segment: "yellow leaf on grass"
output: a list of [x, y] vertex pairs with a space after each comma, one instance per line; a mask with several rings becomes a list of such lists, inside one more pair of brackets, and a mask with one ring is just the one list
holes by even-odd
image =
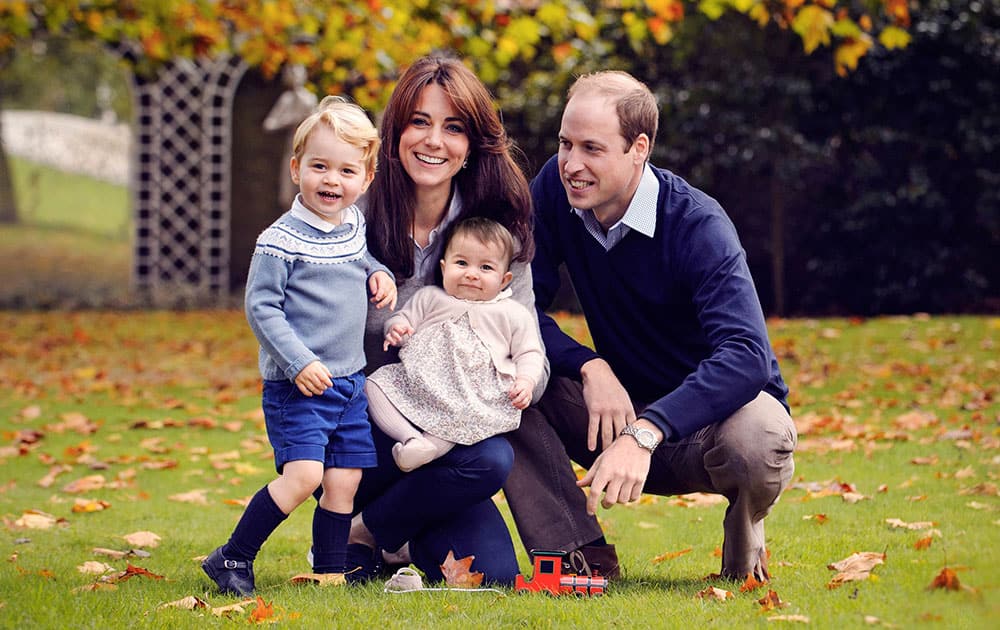
[[734, 598], [734, 594], [732, 592], [712, 586], [710, 586], [703, 590], [698, 592], [695, 597], [698, 599], [709, 599], [719, 601], [723, 601]]
[[875, 565], [884, 564], [887, 554], [874, 552], [857, 552], [840, 561], [829, 564], [828, 568], [832, 570], [842, 571], [865, 570], [871, 570]]
[[681, 556], [691, 552], [693, 548], [687, 548], [682, 550], [671, 552], [666, 552], [655, 557], [651, 561], [652, 564], [658, 564], [667, 560], [673, 559]]
[[72, 467], [68, 465], [55, 465], [49, 468], [49, 472], [41, 479], [37, 483], [37, 485], [43, 488], [49, 488], [54, 484], [56, 477], [63, 473], [72, 471]]
[[119, 587], [115, 583], [103, 582], [95, 582], [72, 589], [73, 593], [92, 591], [111, 590], [115, 590]]
[[1000, 490], [996, 484], [989, 482], [985, 482], [975, 486], [964, 488], [959, 491], [959, 494], [965, 496], [971, 495], [992, 496], [996, 496], [1000, 495]]
[[782, 601], [776, 592], [770, 589], [765, 596], [757, 600], [758, 604], [760, 604], [763, 610], [768, 611], [786, 607], [790, 604], [786, 602]]
[[187, 596], [187, 597], [174, 601], [165, 603], [158, 606], [158, 609], [169, 608], [176, 608], [184, 610], [190, 610], [207, 608], [208, 606], [207, 602], [195, 596]]
[[161, 537], [153, 532], [145, 531], [139, 531], [123, 536], [123, 537], [126, 542], [137, 547], [145, 547], [154, 548], [158, 546], [161, 539]]
[[66, 523], [65, 519], [60, 519], [50, 514], [37, 510], [25, 510], [21, 517], [14, 521], [14, 527], [20, 529], [49, 529], [57, 524]]
[[342, 573], [328, 573], [324, 574], [310, 573], [304, 573], [293, 576], [290, 580], [291, 583], [296, 584], [311, 583], [320, 586], [340, 586], [346, 584], [346, 579]]
[[885, 562], [886, 554], [874, 552], [857, 552], [845, 559], [828, 565], [828, 569], [839, 571], [827, 585], [828, 589], [834, 589], [846, 582], [864, 580], [868, 579], [874, 567]]
[[233, 469], [237, 474], [246, 476], [250, 475], [254, 475], [261, 471], [261, 468], [249, 463], [238, 462], [233, 465]]
[[109, 502], [102, 500], [92, 500], [80, 498], [76, 498], [71, 512], [78, 513], [89, 513], [102, 511], [111, 507]]
[[78, 479], [65, 485], [62, 489], [63, 492], [74, 494], [87, 492], [102, 489], [106, 483], [105, 476], [98, 474], [94, 474]]
[[233, 460], [237, 460], [241, 459], [241, 455], [240, 451], [234, 450], [229, 451], [217, 453], [209, 455], [209, 460], [212, 461]]
[[703, 507], [712, 506], [723, 503], [727, 501], [725, 497], [717, 494], [699, 493], [688, 493], [690, 494], [678, 495], [668, 503], [679, 507]]
[[938, 420], [934, 413], [917, 410], [911, 410], [900, 415], [892, 422], [895, 427], [905, 430], [915, 430], [925, 428], [937, 424]]
[[976, 475], [975, 471], [971, 465], [956, 472], [953, 476], [957, 479], [964, 479], [972, 477]]
[[924, 530], [932, 528], [936, 525], [936, 522], [926, 521], [908, 523], [897, 518], [886, 518], [885, 522], [895, 528], [902, 528], [910, 530]]
[[869, 497], [857, 492], [844, 492], [841, 496], [844, 501], [851, 504], [854, 504], [862, 500], [869, 499]]
[[82, 565], [78, 565], [77, 569], [80, 573], [89, 574], [102, 574], [115, 571], [116, 569], [105, 563], [97, 561], [85, 561]]
[[168, 496], [168, 499], [173, 501], [203, 505], [207, 505], [208, 503], [206, 496], [207, 490], [201, 489], [196, 489], [188, 492], [175, 494]]
[[254, 603], [255, 599], [248, 599], [232, 604], [219, 607], [215, 607], [211, 609], [213, 615], [218, 616], [226, 616], [228, 617], [234, 614], [242, 614], [246, 611], [244, 607]]

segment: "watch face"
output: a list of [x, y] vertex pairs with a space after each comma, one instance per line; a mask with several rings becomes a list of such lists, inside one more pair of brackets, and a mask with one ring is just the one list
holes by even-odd
[[640, 445], [646, 448], [652, 448], [656, 441], [653, 433], [646, 429], [639, 429], [636, 434], [636, 438]]
[[657, 447], [659, 443], [656, 439], [654, 433], [648, 429], [635, 427], [634, 425], [628, 425], [622, 430], [622, 434], [627, 434], [632, 436], [640, 446], [651, 451], [651, 452]]

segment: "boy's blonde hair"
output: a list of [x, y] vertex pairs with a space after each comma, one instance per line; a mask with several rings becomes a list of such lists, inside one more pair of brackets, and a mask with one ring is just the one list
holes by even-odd
[[341, 140], [363, 151], [366, 168], [370, 174], [376, 172], [378, 151], [380, 141], [377, 131], [365, 112], [361, 107], [340, 96], [327, 96], [319, 104], [313, 113], [306, 118], [296, 129], [293, 140], [293, 156], [297, 161], [301, 160], [307, 139], [317, 125], [324, 124], [332, 128]]
[[445, 250], [446, 253], [452, 240], [459, 235], [471, 236], [482, 243], [489, 245], [499, 245], [503, 255], [503, 260], [508, 270], [513, 259], [515, 246], [513, 236], [509, 230], [501, 224], [491, 219], [479, 216], [475, 216], [460, 221], [451, 230]]

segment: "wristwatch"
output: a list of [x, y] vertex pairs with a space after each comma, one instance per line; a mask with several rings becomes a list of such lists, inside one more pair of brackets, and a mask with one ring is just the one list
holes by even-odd
[[639, 446], [647, 450], [652, 454], [660, 443], [656, 438], [654, 433], [648, 429], [638, 427], [633, 424], [629, 424], [624, 427], [619, 435], [630, 435], [635, 439]]

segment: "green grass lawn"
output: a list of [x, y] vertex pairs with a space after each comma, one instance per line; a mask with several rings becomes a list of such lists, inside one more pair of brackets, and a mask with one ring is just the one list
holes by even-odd
[[[704, 579], [719, 569], [723, 504], [681, 506], [675, 498], [655, 497], [600, 513], [609, 539], [617, 545], [627, 577], [600, 600], [484, 592], [383, 593], [381, 586], [322, 588], [289, 584], [290, 577], [307, 570], [311, 509], [303, 506], [268, 540], [255, 566], [259, 589], [281, 627], [321, 628], [616, 627], [772, 627], [806, 618], [813, 627], [995, 628], [1000, 609], [998, 465], [1000, 460], [997, 345], [1000, 341], [1000, 318], [916, 316], [857, 321], [840, 319], [771, 321], [772, 339], [793, 392], [791, 401], [801, 435], [795, 480], [766, 522], [773, 578], [767, 588], [740, 593], [740, 585]], [[0, 311], [0, 543], [0, 627], [191, 628], [245, 626], [254, 604], [232, 617], [159, 606], [194, 595], [217, 607], [238, 601], [215, 593], [197, 559], [224, 541], [243, 508], [237, 505], [274, 477], [270, 452], [262, 430], [255, 344], [240, 312], [25, 313]], [[835, 573], [827, 565], [864, 551], [886, 554], [869, 579], [827, 588]], [[120, 573], [131, 563], [163, 578], [136, 576], [105, 589], [91, 590], [98, 577], [79, 571], [87, 561], [105, 562]], [[148, 555], [115, 560], [93, 549], [130, 550], [125, 536], [145, 530], [160, 536], [159, 546], [144, 548]], [[945, 567], [956, 571], [960, 590], [927, 589]], [[732, 599], [711, 602], [695, 595], [710, 585], [733, 591]], [[757, 601], [771, 588], [788, 606], [768, 613]], [[50, 528], [30, 528], [32, 509], [58, 519]], [[582, 339], [587, 335], [581, 321], [562, 317], [564, 326]], [[933, 522], [923, 530], [891, 526], [887, 518], [907, 523]], [[70, 483], [91, 478], [91, 490], [75, 493]]]
[[19, 217], [22, 223], [85, 233], [126, 242], [131, 234], [130, 200], [127, 187], [112, 184], [84, 176], [64, 172], [19, 158], [8, 156], [18, 207]]
[[4, 271], [5, 280], [0, 286], [0, 308], [87, 308], [120, 306], [127, 303], [132, 255], [130, 205], [127, 188], [109, 184], [86, 177], [66, 173], [9, 156], [20, 220], [16, 225], [0, 224], [0, 266]]

